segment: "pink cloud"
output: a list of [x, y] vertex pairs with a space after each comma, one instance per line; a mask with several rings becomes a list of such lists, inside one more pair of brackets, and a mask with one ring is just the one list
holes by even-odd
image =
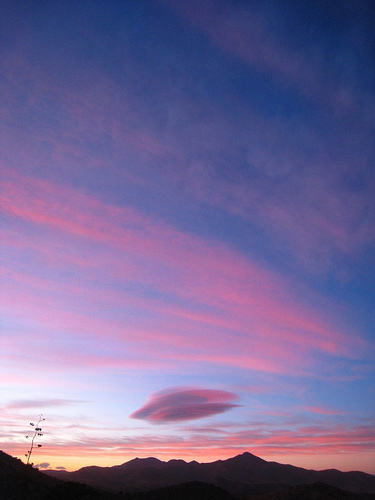
[[[337, 253], [354, 258], [375, 239], [371, 215], [373, 209], [371, 202], [374, 186], [368, 186], [364, 192], [341, 191], [340, 171], [351, 171], [353, 163], [366, 165], [366, 156], [358, 160], [359, 152], [348, 148], [340, 159], [326, 147], [323, 155], [314, 145], [326, 140], [313, 129], [301, 130], [292, 123], [269, 120], [256, 115], [250, 110], [246, 110], [246, 117], [234, 119], [222, 116], [217, 109], [207, 128], [212, 136], [208, 146], [206, 137], [194, 122], [188, 134], [169, 130], [164, 135], [132, 128], [129, 113], [143, 115], [142, 105], [129, 97], [130, 102], [121, 100], [116, 85], [102, 78], [94, 87], [77, 95], [67, 95], [66, 90], [59, 88], [55, 89], [77, 129], [65, 131], [63, 137], [48, 137], [48, 141], [54, 146], [54, 158], [50, 159], [63, 171], [73, 157], [75, 169], [88, 168], [102, 169], [103, 162], [115, 177], [134, 184], [151, 187], [156, 192], [162, 188], [156, 183], [150, 166], [143, 154], [163, 158], [166, 166], [173, 157], [173, 165], [178, 161], [180, 170], [164, 168], [160, 173], [165, 183], [174, 189], [184, 183], [189, 191], [211, 205], [215, 205], [259, 225], [279, 247], [286, 249], [309, 271], [321, 273], [332, 269], [345, 279], [345, 271], [337, 269]], [[241, 13], [226, 15], [226, 3], [212, 1], [192, 7], [181, 2], [172, 3], [171, 7], [178, 10], [216, 31], [220, 40], [237, 32], [236, 23], [251, 37], [263, 37], [262, 22], [248, 9], [244, 9], [246, 22], [242, 18]], [[212, 165], [211, 157], [224, 150], [231, 155], [232, 134], [228, 135], [228, 130], [234, 131], [239, 150], [248, 150], [247, 161], [256, 172], [261, 174], [259, 179], [238, 183], [220, 179]], [[116, 155], [129, 164], [135, 163], [126, 156], [135, 153], [138, 172], [129, 168], [120, 170], [98, 151], [93, 156], [86, 144], [77, 144], [76, 137], [100, 136], [111, 135], [116, 147]], [[269, 59], [278, 64], [283, 72], [294, 65], [283, 60], [291, 57], [287, 53], [282, 57], [277, 54]], [[366, 140], [361, 150], [371, 150], [372, 136]], [[244, 44], [245, 48], [259, 55], [254, 44]], [[193, 155], [187, 136], [191, 135], [195, 137]], [[223, 35], [216, 23], [229, 24]], [[339, 137], [340, 147], [354, 139]], [[313, 157], [306, 154], [306, 144], [315, 150]], [[274, 49], [281, 52], [280, 43], [269, 41]], [[27, 143], [25, 150], [29, 156], [34, 146]], [[305, 74], [298, 60], [297, 75]], [[206, 124], [206, 118], [198, 103], [197, 109]], [[34, 137], [31, 143], [38, 143], [46, 137]], [[253, 30], [245, 29], [248, 23], [259, 27]], [[206, 157], [205, 161], [194, 159], [194, 155]], [[65, 221], [71, 231], [79, 229]], [[260, 57], [260, 62], [265, 65], [268, 58]], [[20, 162], [26, 165], [30, 162], [28, 157]], [[332, 150], [338, 147], [333, 139]], [[81, 228], [83, 236], [88, 228]], [[252, 124], [255, 120], [257, 124], [256, 131]], [[363, 138], [363, 129], [357, 133]]]
[[[18, 53], [8, 56], [12, 69], [9, 78], [14, 87], [20, 86], [26, 67], [36, 85], [31, 85], [30, 105], [38, 105], [44, 94], [53, 93], [70, 117], [70, 127], [57, 137], [55, 130], [39, 131], [27, 130], [20, 141], [18, 126], [15, 143], [27, 144], [21, 149], [28, 152], [21, 163], [28, 165], [36, 144], [46, 141], [54, 147], [54, 157], [48, 160], [57, 166], [56, 171], [67, 169], [73, 159], [74, 169], [102, 169], [103, 164], [118, 178], [143, 186], [153, 177], [150, 165], [144, 159], [144, 154], [164, 159], [173, 158], [173, 169], [164, 168], [160, 173], [166, 183], [183, 182], [190, 177], [187, 183], [194, 192], [208, 202], [256, 223], [280, 245], [286, 246], [303, 265], [314, 272], [323, 272], [335, 266], [337, 253], [354, 257], [375, 239], [369, 203], [375, 186], [369, 186], [366, 192], [340, 192], [340, 178], [334, 172], [352, 171], [352, 164], [364, 166], [367, 154], [347, 148], [341, 158], [334, 154], [330, 155], [330, 149], [346, 147], [347, 139], [341, 136], [320, 154], [316, 145], [327, 139], [312, 131], [286, 121], [266, 120], [247, 108], [245, 115], [234, 120], [223, 116], [217, 108], [214, 117], [206, 118], [203, 103], [182, 102], [180, 106], [194, 107], [194, 113], [199, 113], [203, 120], [194, 120], [188, 133], [171, 130], [160, 133], [145, 126], [139, 129], [132, 127], [135, 117], [148, 115], [141, 100], [134, 97], [130, 86], [120, 90], [115, 83], [99, 74], [91, 67], [91, 85], [75, 92], [43, 73], [27, 66], [28, 60], [19, 60]], [[236, 8], [221, 0], [211, 0], [206, 2], [166, 2], [170, 7], [205, 32], [210, 39], [224, 50], [261, 70], [298, 85], [314, 87], [322, 83], [320, 69], [304, 59], [297, 49], [292, 55], [279, 40], [271, 37], [266, 9]], [[228, 130], [235, 131], [237, 149], [248, 150], [247, 160], [261, 176], [261, 182], [232, 183], [215, 178], [211, 157], [223, 151], [231, 153], [232, 134], [228, 134]], [[124, 159], [133, 148], [137, 157], [137, 173], [130, 168], [120, 169], [99, 151], [92, 154], [85, 140], [109, 135], [115, 144], [116, 159], [121, 158], [121, 163], [135, 163]], [[198, 157], [206, 155], [207, 161], [191, 159], [191, 145], [187, 136], [194, 136], [194, 152]], [[371, 151], [372, 136], [369, 132], [361, 151]], [[323, 79], [323, 93], [318, 89], [319, 98], [329, 93]], [[306, 145], [309, 150], [315, 150], [313, 159], [305, 153]], [[204, 122], [205, 135], [195, 122]], [[181, 175], [175, 167], [177, 159], [181, 168]], [[362, 139], [366, 127], [357, 132]], [[40, 150], [35, 156], [39, 164], [41, 159]]]
[[38, 400], [15, 400], [8, 403], [5, 407], [5, 409], [10, 410], [30, 409], [35, 408], [53, 407], [68, 406], [74, 404], [80, 403], [81, 401], [74, 400], [60, 399], [40, 399]]
[[220, 0], [210, 0], [203, 3], [196, 0], [186, 3], [182, 0], [176, 1], [166, 1], [170, 7], [190, 21], [195, 26], [199, 27], [218, 46], [225, 51], [240, 58], [258, 69], [271, 73], [274, 77], [283, 79], [290, 82], [297, 82], [305, 91], [316, 83], [316, 78], [311, 64], [301, 58], [297, 52], [292, 53], [285, 50], [279, 40], [271, 37], [267, 24], [267, 19], [254, 9], [243, 7], [235, 8], [227, 2]]
[[[290, 252], [306, 270], [316, 273], [332, 272], [345, 281], [348, 271], [337, 264], [337, 255], [356, 260], [375, 240], [374, 226], [372, 222], [374, 182], [365, 171], [371, 169], [371, 159], [369, 155], [373, 142], [367, 110], [361, 108], [360, 101], [373, 103], [370, 96], [357, 96], [355, 90], [346, 88], [342, 81], [327, 81], [327, 73], [320, 64], [321, 54], [308, 58], [297, 48], [292, 52], [282, 39], [276, 38], [272, 26], [274, 20], [267, 8], [233, 4], [220, 0], [184, 2], [166, 0], [168, 6], [207, 35], [210, 40], [224, 51], [246, 62], [253, 68], [272, 75], [277, 82], [285, 82], [304, 94], [315, 97], [322, 108], [322, 115], [326, 114], [327, 106], [339, 113], [350, 114], [352, 126], [343, 130], [338, 123], [334, 130], [326, 130], [324, 135], [313, 126], [296, 124], [293, 119], [270, 119], [255, 115], [250, 106], [241, 118], [239, 113], [235, 120], [220, 115], [218, 109], [213, 123], [216, 137], [207, 149], [206, 138], [196, 140], [194, 154], [190, 153], [189, 143], [183, 143], [189, 165], [186, 175], [191, 192], [208, 203], [222, 208], [256, 224], [281, 248]], [[219, 177], [217, 169], [213, 167], [215, 155], [229, 152], [236, 159], [235, 149], [247, 150], [247, 160], [250, 170], [256, 172], [254, 178], [245, 177], [237, 183]], [[353, 164], [358, 165], [359, 178], [367, 179], [362, 189], [358, 191], [347, 187], [352, 175]], [[232, 149], [226, 142], [229, 136], [228, 130], [234, 131], [237, 148]], [[346, 95], [345, 104], [341, 101], [340, 94]], [[238, 161], [243, 162], [244, 158], [239, 156]]]
[[[1, 307], [14, 317], [25, 316], [54, 330], [100, 338], [104, 330], [114, 347], [119, 340], [128, 342], [126, 351], [135, 354], [140, 363], [147, 355], [158, 354], [160, 362], [182, 359], [192, 362], [209, 362], [275, 372], [303, 370], [312, 362], [315, 349], [331, 355], [359, 356], [365, 346], [357, 337], [354, 341], [344, 329], [325, 318], [313, 308], [300, 303], [294, 294], [293, 284], [262, 268], [248, 258], [220, 243], [192, 236], [132, 209], [112, 206], [65, 186], [21, 175], [15, 172], [7, 172], [4, 181], [3, 209], [6, 215], [34, 230], [32, 239], [26, 230], [21, 234], [9, 228], [4, 234], [3, 248], [12, 255], [12, 261], [23, 262], [21, 267], [10, 263], [3, 275], [8, 290]], [[141, 350], [137, 341], [140, 337], [145, 341]], [[131, 313], [124, 324], [124, 315], [127, 310]], [[115, 366], [120, 361], [110, 355]], [[30, 251], [37, 260], [30, 261]]]
[[[271, 123], [267, 124], [257, 118], [258, 129], [252, 142], [247, 141], [249, 166], [259, 174], [258, 178], [229, 182], [210, 170], [209, 163], [201, 165], [202, 175], [193, 170], [187, 173], [187, 186], [195, 195], [209, 204], [224, 209], [233, 214], [256, 224], [267, 234], [278, 247], [289, 252], [305, 270], [320, 274], [329, 271], [337, 272], [337, 255], [347, 258], [355, 259], [375, 241], [375, 234], [370, 214], [374, 212], [372, 192], [374, 187], [371, 181], [359, 192], [346, 188], [339, 190], [338, 186], [345, 185], [345, 178], [356, 158], [356, 153], [347, 151], [340, 167], [327, 169], [327, 161], [334, 162], [334, 154], [329, 161], [318, 152], [313, 158], [307, 156], [304, 143], [318, 143], [323, 140], [311, 130], [306, 138], [298, 138], [298, 134], [289, 124], [277, 125]], [[266, 143], [267, 157], [264, 162], [259, 160], [264, 154], [264, 148]], [[249, 128], [249, 122], [245, 121], [241, 126], [245, 129]], [[288, 135], [293, 137], [293, 141], [289, 140]], [[228, 127], [236, 126], [231, 123]], [[306, 168], [300, 169], [303, 164]]]
[[166, 4], [175, 12], [203, 32], [209, 39], [213, 43], [224, 52], [243, 61], [260, 73], [269, 75], [279, 84], [286, 85], [330, 108], [338, 116], [349, 113], [355, 110], [360, 112], [363, 120], [368, 120], [366, 110], [362, 110], [358, 105], [361, 99], [356, 90], [341, 79], [328, 80], [326, 62], [322, 56], [322, 48], [317, 44], [311, 46], [308, 54], [296, 47], [291, 50], [282, 35], [274, 33], [274, 18], [281, 14], [266, 8], [252, 6], [244, 4], [237, 6], [223, 0], [208, 0], [204, 2], [193, 0], [187, 3], [182, 0], [165, 0]]
[[[190, 461], [208, 462], [232, 457], [241, 453], [248, 451], [264, 459], [318, 469], [335, 467], [344, 470], [363, 470], [371, 473], [375, 472], [373, 463], [374, 443], [373, 425], [365, 426], [301, 427], [293, 430], [264, 424], [246, 431], [221, 429], [216, 430], [210, 427], [185, 429], [184, 435], [171, 433], [152, 435], [146, 433], [143, 428], [140, 434], [118, 437], [114, 436], [102, 437], [96, 433], [87, 438], [89, 429], [85, 429], [85, 442], [74, 431], [74, 426], [67, 432], [69, 439], [54, 442], [45, 456], [38, 454], [41, 460], [57, 463], [63, 463], [71, 470], [87, 464], [89, 460], [97, 465], [117, 465], [135, 457], [147, 457], [151, 456], [164, 460], [180, 458]], [[5, 445], [3, 449], [8, 453], [24, 455], [24, 447], [18, 441], [8, 442], [9, 436], [2, 436]]]
[[[239, 333], [234, 341], [232, 330], [236, 323], [228, 319], [223, 323], [217, 322], [213, 316], [199, 316], [189, 319], [188, 315], [181, 315], [181, 307], [176, 312], [169, 306], [135, 297], [129, 294], [108, 292], [104, 296], [91, 289], [68, 287], [56, 304], [56, 290], [53, 282], [33, 281], [24, 276], [24, 285], [8, 286], [8, 294], [2, 305], [9, 318], [11, 310], [22, 311], [22, 318], [27, 317], [45, 330], [57, 331], [74, 336], [70, 342], [59, 336], [54, 339], [50, 334], [41, 333], [30, 335], [28, 330], [25, 335], [11, 336], [3, 344], [3, 355], [15, 361], [25, 358], [24, 363], [32, 364], [39, 360], [40, 369], [45, 359], [47, 369], [51, 369], [48, 359], [55, 357], [54, 369], [65, 366], [95, 366], [144, 368], [153, 366], [154, 369], [162, 367], [176, 368], [183, 360], [185, 364], [193, 365], [210, 363], [278, 373], [293, 369], [294, 373], [307, 369], [305, 351], [315, 346], [312, 341], [299, 347], [294, 338], [294, 349], [289, 351], [286, 338], [276, 338], [268, 345], [272, 332], [266, 332], [263, 339], [261, 324], [256, 335], [247, 333], [246, 324], [238, 324]], [[137, 308], [152, 314], [150, 321], [146, 318], [128, 319], [125, 326], [120, 318], [98, 316], [97, 311], [103, 310], [107, 306]], [[66, 302], [66, 296], [79, 300], [83, 297], [90, 300], [89, 310], [76, 311], [70, 301]], [[106, 350], [104, 354], [100, 347], [103, 332], [106, 332]], [[31, 359], [27, 354], [31, 347], [34, 353]], [[142, 345], [137, 340], [142, 338]]]
[[225, 412], [239, 405], [231, 403], [238, 398], [235, 394], [225, 391], [206, 389], [180, 388], [175, 388], [152, 394], [149, 398], [148, 402], [141, 408], [129, 416], [135, 419], [141, 419], [158, 423], [193, 420], [202, 418]]
[[325, 415], [341, 415], [343, 412], [338, 411], [323, 407], [317, 406], [309, 406], [302, 408], [306, 411], [318, 414]]

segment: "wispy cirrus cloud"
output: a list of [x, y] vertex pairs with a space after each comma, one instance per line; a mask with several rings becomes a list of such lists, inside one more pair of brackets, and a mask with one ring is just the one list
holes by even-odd
[[[282, 86], [281, 82], [303, 94], [311, 96], [319, 101], [329, 105], [331, 109], [340, 114], [351, 111], [360, 103], [360, 98], [352, 85], [356, 69], [360, 67], [355, 60], [353, 48], [364, 43], [369, 31], [365, 15], [371, 15], [369, 5], [362, 5], [357, 8], [353, 6], [344, 6], [341, 13], [347, 19], [348, 29], [347, 35], [351, 41], [343, 40], [341, 50], [332, 50], [329, 55], [329, 40], [306, 37], [306, 45], [301, 47], [290, 41], [290, 30], [297, 34], [299, 29], [318, 28], [319, 24], [316, 19], [324, 8], [324, 14], [334, 23], [335, 17], [335, 6], [320, 6], [320, 13], [312, 5], [309, 15], [305, 15], [305, 25], [296, 26], [298, 7], [296, 11], [296, 18], [279, 2], [266, 2], [261, 5], [234, 4], [225, 0], [209, 0], [203, 3], [195, 0], [187, 4], [181, 0], [176, 1], [164, 0], [165, 4], [207, 35], [212, 42], [223, 51], [243, 61], [256, 70], [273, 78], [277, 86]], [[347, 60], [346, 72], [342, 71], [340, 58], [345, 56]], [[356, 18], [357, 23], [362, 22], [363, 33], [357, 30], [355, 22], [350, 24]], [[273, 30], [274, 18], [278, 18], [279, 30]], [[374, 99], [368, 93], [367, 98]], [[362, 117], [366, 116], [365, 109]]]
[[[208, 240], [185, 233], [133, 209], [110, 205], [69, 187], [11, 172], [4, 179], [3, 211], [6, 215], [25, 225], [28, 231], [22, 237], [11, 230], [4, 232], [4, 256], [9, 252], [22, 263], [23, 273], [10, 267], [3, 272], [8, 288], [2, 307], [11, 311], [21, 310], [39, 324], [71, 334], [100, 338], [102, 330], [113, 345], [107, 350], [108, 362], [134, 364], [131, 353], [144, 365], [146, 353], [154, 363], [181, 360], [243, 367], [277, 373], [292, 369], [301, 373], [312, 360], [310, 356], [316, 349], [332, 356], [340, 354], [350, 357], [364, 351], [364, 344], [351, 338], [342, 327], [328, 321], [313, 308], [299, 303], [292, 291], [292, 283], [261, 267], [254, 261], [216, 241]], [[82, 362], [88, 357], [105, 362], [101, 353], [86, 351], [81, 347]], [[28, 349], [28, 342], [8, 353], [9, 359]], [[10, 336], [6, 344], [15, 346], [17, 339]], [[139, 337], [145, 341], [141, 348], [136, 341]], [[119, 340], [128, 342], [119, 350]], [[34, 233], [32, 240], [26, 234], [32, 229]], [[76, 357], [71, 353], [68, 357], [71, 364]], [[66, 350], [63, 344], [58, 346], [61, 353]], [[124, 355], [122, 363], [116, 352]]]
[[187, 4], [182, 1], [166, 1], [169, 6], [207, 34], [213, 42], [224, 50], [244, 60], [256, 68], [270, 73], [277, 78], [282, 78], [293, 82], [297, 81], [305, 87], [311, 85], [314, 81], [314, 70], [296, 52], [293, 54], [283, 49], [282, 45], [277, 40], [273, 39], [268, 28], [266, 16], [262, 15], [262, 9], [254, 9], [248, 8], [244, 5], [236, 7], [229, 3], [222, 0], [210, 0], [203, 4], [198, 1], [194, 1]]
[[[154, 433], [150, 433], [144, 428], [141, 432], [130, 435], [123, 430], [113, 429], [108, 436], [100, 436], [92, 429], [85, 429], [84, 439], [67, 431], [68, 437], [54, 442], [53, 448], [49, 450], [44, 460], [62, 463], [70, 470], [87, 464], [88, 459], [99, 459], [104, 450], [110, 450], [110, 456], [107, 460], [107, 465], [115, 465], [129, 458], [154, 456], [162, 460], [169, 460], [177, 457], [190, 461], [208, 462], [216, 460], [219, 455], [221, 459], [229, 458], [247, 451], [267, 460], [292, 463], [296, 465], [319, 469], [332, 466], [345, 470], [353, 470], [352, 460], [354, 455], [360, 460], [364, 470], [373, 471], [374, 435], [374, 421], [355, 425], [346, 423], [313, 425], [308, 417], [301, 425], [291, 427], [282, 416], [274, 423], [258, 422], [239, 429], [237, 425], [214, 428], [209, 425], [196, 428], [193, 421], [189, 427], [184, 426], [183, 437], [178, 430], [173, 432], [168, 428], [165, 433]], [[16, 454], [22, 454], [25, 450], [17, 441], [7, 446]], [[79, 457], [79, 463], [71, 458]], [[177, 419], [176, 424], [185, 422]]]
[[[271, 77], [276, 82], [272, 92], [281, 91], [280, 100], [285, 98], [285, 84], [291, 93], [289, 100], [296, 101], [295, 93], [304, 95], [306, 107], [311, 107], [310, 98], [315, 99], [313, 116], [303, 124], [292, 115], [275, 117], [256, 113], [250, 104], [234, 119], [221, 116], [218, 111], [209, 128], [217, 138], [208, 142], [204, 134], [190, 133], [195, 136], [194, 147], [186, 148], [187, 162], [190, 166], [189, 186], [196, 195], [207, 202], [254, 223], [264, 231], [277, 246], [293, 256], [306, 271], [317, 273], [333, 273], [341, 279], [347, 279], [350, 275], [345, 260], [355, 261], [369, 249], [375, 239], [372, 221], [375, 211], [373, 198], [374, 184], [371, 155], [374, 131], [370, 110], [375, 108], [373, 94], [353, 81], [356, 63], [354, 54], [357, 46], [370, 46], [366, 38], [368, 31], [361, 35], [354, 23], [348, 40], [343, 40], [345, 48], [330, 47], [329, 40], [308, 39], [308, 45], [291, 51], [287, 34], [298, 30], [286, 29], [293, 20], [286, 17], [287, 10], [278, 2], [267, 2], [259, 6], [240, 4], [219, 0], [204, 2], [164, 2], [175, 12], [205, 34], [213, 44], [235, 60], [245, 61], [251, 71], [255, 70]], [[365, 10], [353, 6], [344, 11], [349, 27], [354, 15], [365, 28]], [[224, 158], [231, 158], [231, 163], [246, 166], [238, 170], [238, 180], [233, 166], [229, 176]], [[351, 64], [342, 71], [343, 52], [349, 57]], [[272, 28], [276, 10], [280, 24], [280, 32]], [[326, 15], [335, 19], [335, 9], [327, 6]], [[311, 8], [311, 24], [321, 15]], [[225, 141], [230, 137], [233, 148]], [[356, 165], [354, 177], [352, 165]]]
[[303, 408], [304, 411], [309, 411], [307, 412], [315, 413], [321, 415], [338, 415], [343, 414], [343, 412], [328, 408], [319, 406], [308, 406]]
[[[157, 194], [158, 201], [183, 186], [184, 196], [196, 198], [253, 224], [266, 234], [272, 244], [293, 257], [307, 271], [317, 273], [333, 272], [343, 279], [350, 274], [343, 260], [355, 261], [358, 254], [364, 254], [375, 239], [372, 221], [374, 214], [372, 166], [373, 128], [358, 112], [350, 121], [350, 127], [324, 119], [324, 128], [320, 123], [295, 121], [293, 116], [273, 118], [255, 111], [249, 104], [240, 107], [245, 110], [235, 117], [224, 113], [218, 106], [207, 108], [202, 97], [178, 92], [178, 99], [168, 104], [172, 115], [176, 114], [184, 122], [176, 127], [168, 120], [154, 120], [157, 109], [147, 110], [131, 83], [126, 82], [126, 100], [117, 85], [109, 76], [95, 80], [95, 85], [68, 94], [54, 81], [54, 95], [61, 105], [60, 112], [69, 116], [69, 128], [50, 127], [37, 131], [33, 127], [23, 131], [22, 139], [28, 146], [22, 149], [15, 147], [20, 141], [20, 128], [13, 127], [10, 134], [15, 134], [10, 154], [17, 150], [18, 161], [26, 170], [32, 154], [34, 162], [46, 161], [44, 168], [48, 176], [48, 163], [56, 163], [65, 176], [72, 176], [65, 164], [74, 164], [75, 172], [83, 172], [88, 168], [95, 170], [95, 177], [101, 178], [105, 162], [107, 175], [122, 180], [124, 190], [131, 185]], [[293, 55], [275, 39], [269, 36], [267, 9], [235, 8], [230, 3], [219, 0], [202, 3], [171, 2], [171, 8], [179, 12], [220, 44], [229, 44], [229, 53], [238, 57], [247, 57], [246, 61], [299, 86], [305, 86], [310, 73], [310, 86], [322, 99], [337, 82], [326, 84], [324, 71], [304, 60], [297, 50]], [[31, 95], [28, 104], [36, 113], [50, 88], [34, 71], [32, 88], [34, 93], [44, 85], [42, 95]], [[161, 163], [159, 180], [155, 179], [154, 161]], [[148, 117], [140, 123], [134, 119], [137, 114]], [[357, 180], [354, 180], [353, 169], [355, 163]], [[204, 98], [210, 99], [208, 88]], [[91, 143], [101, 144], [93, 149]], [[349, 95], [341, 89], [340, 95]], [[154, 123], [146, 127], [142, 123]]]
[[217, 414], [223, 413], [239, 405], [233, 403], [238, 397], [234, 394], [226, 391], [196, 388], [171, 388], [151, 395], [145, 405], [130, 415], [131, 418], [144, 420], [156, 423], [161, 423], [192, 420], [200, 419]]
[[49, 408], [54, 407], [69, 406], [77, 404], [82, 403], [82, 401], [75, 400], [61, 399], [41, 399], [37, 400], [17, 400], [11, 401], [5, 405], [5, 409], [10, 410], [18, 410], [38, 408], [39, 409], [47, 407]]

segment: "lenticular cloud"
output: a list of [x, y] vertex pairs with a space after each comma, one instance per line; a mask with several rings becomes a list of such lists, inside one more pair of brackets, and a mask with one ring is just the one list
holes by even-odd
[[222, 413], [238, 405], [231, 403], [238, 398], [235, 394], [225, 391], [207, 389], [177, 388], [155, 393], [151, 395], [145, 405], [133, 413], [130, 417], [136, 419], [141, 419], [157, 423], [198, 419], [217, 414]]

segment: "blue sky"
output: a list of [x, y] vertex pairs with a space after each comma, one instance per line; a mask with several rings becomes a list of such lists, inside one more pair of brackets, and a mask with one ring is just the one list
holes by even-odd
[[374, 124], [375, 114], [374, 7], [370, 1], [338, 2], [192, 0], [124, 2], [3, 2], [1, 69], [1, 318], [1, 421], [3, 450], [21, 457], [27, 449], [24, 436], [29, 422], [42, 412], [46, 419], [43, 446], [33, 460], [71, 469], [90, 464], [113, 465], [138, 456], [210, 461], [249, 451], [263, 458], [313, 468], [360, 469], [374, 473], [374, 212]]

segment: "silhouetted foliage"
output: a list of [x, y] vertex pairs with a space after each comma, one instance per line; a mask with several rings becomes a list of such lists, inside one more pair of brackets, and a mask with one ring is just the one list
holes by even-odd
[[[30, 436], [26, 436], [26, 439], [31, 439], [31, 443], [30, 448], [26, 454], [25, 455], [27, 458], [27, 462], [25, 463], [29, 464], [30, 462], [31, 455], [33, 451], [35, 444], [35, 438], [43, 436], [42, 431], [41, 433], [42, 429], [40, 426], [40, 422], [44, 421], [45, 419], [42, 414], [39, 414], [39, 419], [36, 425], [34, 423], [30, 423], [30, 426], [32, 426], [34, 431], [32, 437], [30, 438]], [[40, 444], [35, 445], [39, 448], [43, 446]]]

